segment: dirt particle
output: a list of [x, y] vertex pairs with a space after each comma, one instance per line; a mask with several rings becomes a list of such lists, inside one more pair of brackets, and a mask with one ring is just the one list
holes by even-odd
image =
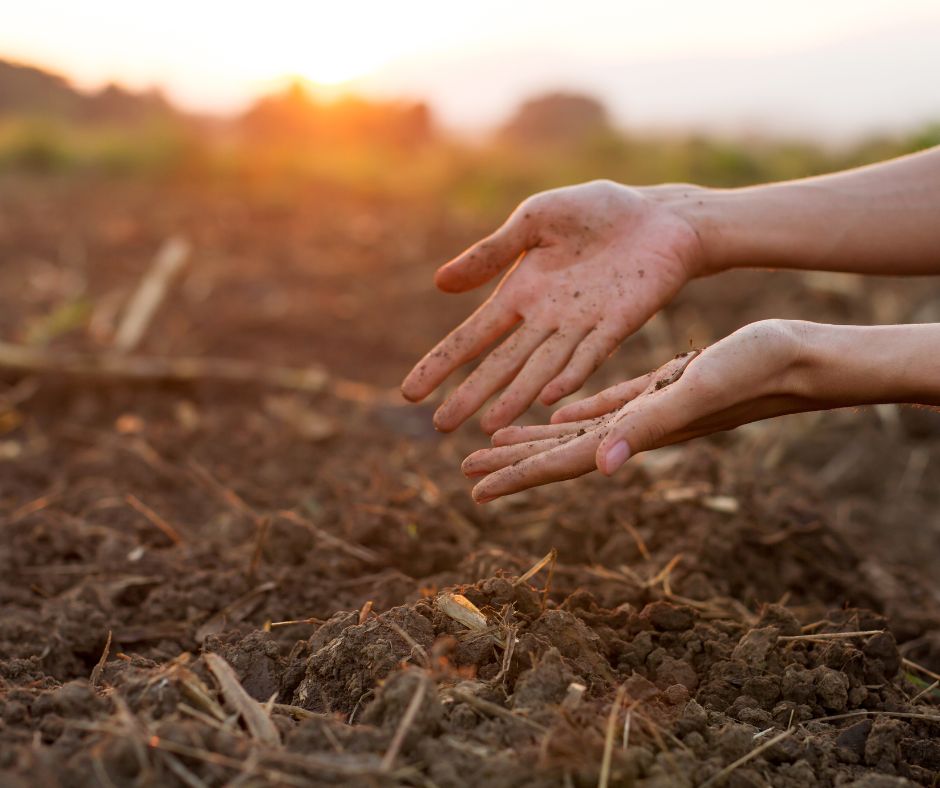
[[732, 658], [740, 660], [753, 667], [763, 667], [768, 655], [776, 645], [778, 636], [778, 631], [776, 627], [766, 627], [750, 630], [742, 637], [732, 652]]
[[873, 724], [872, 719], [865, 719], [848, 727], [838, 734], [835, 740], [837, 755], [843, 762], [854, 764], [860, 763], [864, 756], [866, 741]]
[[690, 607], [672, 604], [672, 603], [660, 600], [649, 604], [642, 610], [640, 616], [646, 619], [657, 629], [662, 630], [681, 631], [691, 627], [695, 619], [695, 613]]

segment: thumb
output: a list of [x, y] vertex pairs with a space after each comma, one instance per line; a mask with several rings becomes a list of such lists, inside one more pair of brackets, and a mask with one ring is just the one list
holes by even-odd
[[527, 247], [525, 234], [520, 226], [519, 221], [514, 214], [495, 232], [475, 244], [451, 261], [439, 268], [435, 276], [435, 283], [438, 288], [446, 292], [459, 293], [478, 287], [488, 281], [517, 260]]

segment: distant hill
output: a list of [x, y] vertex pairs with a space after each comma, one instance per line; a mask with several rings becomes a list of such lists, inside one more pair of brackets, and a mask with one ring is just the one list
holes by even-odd
[[159, 90], [133, 92], [112, 83], [94, 92], [79, 91], [61, 76], [35, 67], [0, 60], [0, 116], [37, 116], [93, 124], [136, 125], [155, 121], [180, 119], [180, 115]]

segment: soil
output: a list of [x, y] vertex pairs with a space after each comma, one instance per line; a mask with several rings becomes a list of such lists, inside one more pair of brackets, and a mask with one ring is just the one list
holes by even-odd
[[[393, 388], [415, 359], [482, 296], [438, 296], [430, 283], [433, 267], [490, 228], [430, 205], [313, 191], [286, 198], [238, 196], [201, 189], [32, 179], [0, 181], [0, 330], [7, 341], [47, 341], [54, 347], [94, 350], [107, 346], [119, 310], [167, 234], [184, 233], [196, 255], [147, 334], [142, 353], [222, 356], [297, 366], [322, 363], [332, 382], [319, 394], [217, 383], [149, 384], [0, 372], [0, 785], [234, 785], [597, 786], [876, 786], [940, 785], [940, 602], [935, 569], [940, 550], [940, 419], [932, 411], [890, 408], [789, 418], [640, 457], [612, 481], [592, 476], [477, 507], [458, 464], [486, 438], [473, 427], [445, 437], [431, 427], [432, 404], [406, 405]], [[602, 370], [592, 389], [655, 367], [693, 339], [698, 347], [752, 319], [773, 316], [855, 321], [930, 319], [940, 304], [937, 284], [774, 275], [774, 287], [746, 274], [696, 284]], [[443, 613], [434, 600], [446, 593], [463, 595], [486, 616], [487, 627], [472, 629]], [[242, 690], [225, 686], [203, 657], [211, 651], [231, 664]], [[49, 319], [67, 304], [81, 304], [83, 319], [65, 328]], [[523, 582], [520, 577], [553, 549], [558, 557]]]

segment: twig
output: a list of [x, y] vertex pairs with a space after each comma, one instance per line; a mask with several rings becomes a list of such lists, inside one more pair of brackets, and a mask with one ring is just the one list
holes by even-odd
[[922, 673], [930, 678], [936, 680], [940, 680], [940, 674], [936, 673], [921, 665], [906, 658], [902, 658], [902, 664], [907, 667]]
[[423, 673], [418, 675], [417, 686], [406, 710], [397, 727], [392, 740], [381, 762], [381, 770], [386, 772], [391, 770], [406, 736], [418, 712], [423, 701], [427, 686], [427, 678]]
[[305, 624], [306, 625], [321, 625], [326, 622], [322, 619], [313, 617], [305, 619], [288, 620], [276, 622], [271, 622], [267, 625], [271, 629], [284, 626]]
[[93, 687], [97, 687], [98, 682], [108, 658], [112, 641], [112, 631], [109, 630], [104, 648], [100, 658], [91, 672], [90, 677], [90, 682]]
[[861, 716], [872, 716], [883, 715], [889, 717], [894, 717], [908, 719], [922, 719], [927, 721], [940, 723], [940, 714], [935, 715], [907, 712], [896, 712], [877, 710], [859, 710], [857, 711], [823, 717], [815, 718], [806, 722], [830, 721], [841, 719], [846, 719]]
[[627, 520], [617, 518], [620, 523], [633, 539], [642, 557], [647, 561], [651, 560], [651, 555], [645, 542], [639, 532], [633, 524]]
[[64, 485], [56, 484], [56, 489], [42, 496], [24, 504], [12, 512], [7, 519], [8, 524], [15, 523], [27, 516], [47, 508], [63, 491]]
[[125, 501], [175, 544], [181, 544], [184, 540], [177, 530], [153, 510], [132, 494], [126, 494]]
[[257, 586], [236, 599], [204, 621], [197, 629], [195, 633], [196, 640], [201, 643], [211, 635], [217, 634], [223, 630], [227, 624], [242, 621], [255, 610], [264, 595], [276, 588], [278, 584], [274, 581], [268, 581]]
[[506, 678], [510, 669], [517, 639], [518, 625], [510, 625], [506, 627], [506, 639], [503, 648], [503, 654], [500, 671], [491, 681], [494, 685], [501, 680], [505, 686]]
[[209, 652], [203, 655], [207, 665], [219, 683], [222, 695], [243, 718], [253, 738], [268, 744], [278, 745], [280, 741], [279, 732], [260, 704], [245, 691], [233, 669], [225, 659], [215, 653]]
[[214, 380], [241, 383], [256, 383], [288, 389], [313, 392], [323, 391], [329, 380], [329, 375], [322, 367], [294, 368], [267, 365], [245, 360], [205, 357], [177, 357], [169, 358], [120, 354], [113, 351], [101, 353], [84, 353], [69, 351], [59, 351], [4, 342], [0, 342], [0, 367], [31, 373], [61, 374], [101, 379], [115, 379], [149, 381], [174, 381], [189, 382], [201, 380]]
[[[221, 754], [183, 744], [154, 735], [148, 740], [148, 745], [151, 749], [162, 750], [232, 769], [239, 772], [244, 770], [244, 762]], [[281, 783], [306, 788], [309, 784], [309, 780], [302, 779], [281, 771], [264, 767], [259, 767], [258, 771], [265, 779], [270, 780], [274, 783]]]
[[97, 779], [98, 784], [104, 788], [118, 788], [110, 778], [104, 765], [101, 760], [100, 756], [96, 754], [92, 757], [91, 761], [93, 770]]
[[196, 461], [191, 459], [189, 465], [191, 471], [201, 483], [212, 491], [234, 512], [249, 519], [258, 527], [261, 523], [262, 516], [250, 506], [233, 490], [225, 486], [218, 480], [202, 465]]
[[305, 518], [291, 511], [281, 510], [276, 514], [281, 518], [307, 529], [319, 539], [329, 545], [357, 559], [369, 564], [376, 565], [384, 563], [380, 555], [374, 551], [363, 546], [351, 543], [320, 528]]
[[865, 631], [827, 633], [811, 633], [798, 635], [782, 636], [778, 637], [778, 641], [785, 641], [789, 642], [800, 641], [820, 640], [843, 639], [857, 637], [862, 637], [882, 634], [885, 630], [869, 630]]
[[263, 516], [258, 524], [256, 528], [256, 538], [254, 547], [249, 564], [247, 575], [250, 582], [255, 582], [257, 575], [257, 571], [261, 561], [265, 540], [270, 529], [271, 521], [271, 517], [267, 516]]
[[377, 618], [383, 625], [387, 626], [397, 633], [419, 656], [424, 667], [430, 668], [431, 662], [428, 654], [425, 648], [420, 644], [405, 630], [395, 622], [390, 619], [385, 619]]
[[701, 784], [701, 788], [706, 788], [724, 779], [736, 769], [753, 759], [766, 750], [788, 737], [793, 733], [793, 729], [787, 729], [753, 749], [724, 768]]
[[[184, 695], [208, 712], [220, 722], [225, 723], [229, 718], [222, 708], [210, 694], [208, 689], [197, 675], [187, 668], [178, 666], [175, 669]], [[161, 675], [159, 673], [151, 679], [151, 683]]]
[[298, 720], [302, 720], [318, 718], [328, 718], [329, 715], [313, 712], [298, 706], [288, 704], [274, 703], [272, 707], [273, 712], [292, 717]]
[[618, 688], [609, 712], [606, 727], [605, 739], [602, 759], [598, 782], [598, 788], [607, 788], [610, 777], [611, 766], [616, 724], [626, 692], [626, 684], [621, 684]]
[[141, 281], [130, 301], [120, 325], [115, 335], [114, 345], [120, 352], [128, 352], [137, 347], [159, 306], [164, 299], [172, 279], [182, 267], [189, 257], [191, 250], [189, 242], [181, 237], [175, 236], [166, 240], [157, 252], [149, 269]]
[[217, 730], [230, 732], [232, 728], [231, 724], [221, 722], [212, 716], [184, 702], [180, 701], [176, 707], [177, 711], [192, 717]]
[[557, 556], [557, 548], [552, 548], [545, 556], [538, 561], [527, 571], [513, 582], [513, 586], [518, 586], [527, 582], [533, 577], [547, 564], [556, 562]]
[[650, 588], [661, 582], [664, 584], [664, 590], [668, 593], [672, 593], [666, 586], [671, 573], [684, 557], [684, 554], [680, 552], [673, 557], [663, 568], [662, 570], [653, 577], [646, 581], [645, 586]]
[[207, 783], [203, 781], [183, 764], [176, 756], [169, 752], [161, 750], [158, 750], [160, 756], [166, 764], [182, 782], [191, 788], [209, 788]]
[[920, 698], [936, 689], [940, 684], [940, 680], [935, 680], [933, 683], [923, 689], [915, 696], [910, 700], [911, 704], [916, 703]]
[[544, 726], [517, 713], [486, 700], [479, 698], [472, 694], [452, 687], [447, 693], [452, 697], [473, 707], [486, 714], [522, 723], [538, 731], [543, 733], [547, 730]]

